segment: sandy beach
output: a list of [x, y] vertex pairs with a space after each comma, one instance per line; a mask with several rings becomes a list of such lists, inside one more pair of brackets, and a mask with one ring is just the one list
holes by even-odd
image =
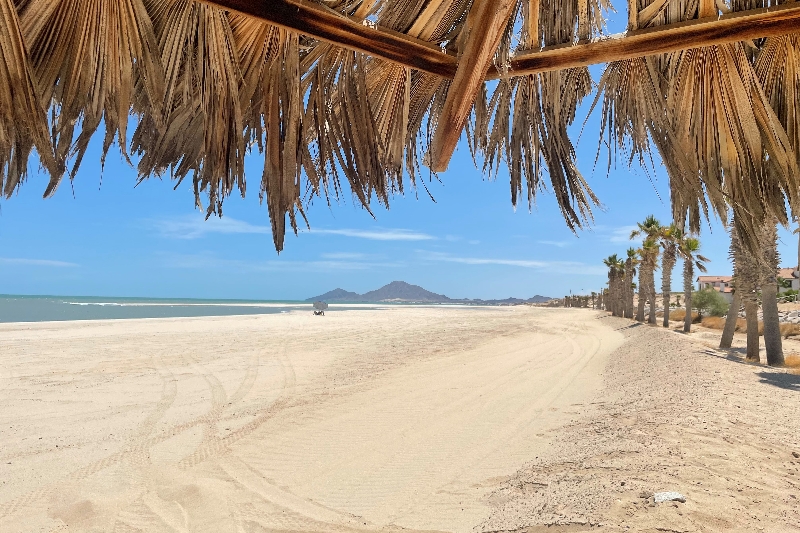
[[[711, 531], [800, 531], [800, 375], [741, 363], [734, 354], [718, 353], [692, 338], [581, 309], [544, 309], [523, 306], [471, 308], [402, 307], [334, 312], [319, 318], [306, 312], [266, 315], [0, 325], [0, 531], [250, 531]], [[688, 502], [652, 505], [653, 491], [681, 490]]]

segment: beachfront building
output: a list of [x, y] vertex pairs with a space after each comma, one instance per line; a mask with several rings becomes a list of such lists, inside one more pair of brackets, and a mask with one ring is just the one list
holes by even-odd
[[782, 279], [786, 282], [790, 284], [790, 290], [800, 290], [800, 273], [794, 268], [780, 268], [778, 273], [778, 277]]
[[[732, 301], [733, 289], [732, 276], [721, 276], [706, 275], [697, 277], [697, 287], [699, 291], [708, 288], [713, 288], [722, 294], [729, 303]], [[800, 276], [795, 268], [778, 268], [777, 277], [789, 283], [791, 287], [779, 287], [779, 292], [790, 289], [793, 290], [800, 290]]]
[[708, 288], [713, 288], [722, 294], [729, 303], [732, 301], [733, 290], [732, 283], [732, 276], [700, 276], [697, 278], [698, 290], [702, 290]]

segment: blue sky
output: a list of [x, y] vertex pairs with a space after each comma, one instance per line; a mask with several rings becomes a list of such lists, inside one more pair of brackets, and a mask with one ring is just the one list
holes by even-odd
[[[100, 135], [95, 139], [73, 185], [65, 181], [52, 199], [41, 199], [48, 178], [34, 171], [17, 195], [0, 202], [0, 293], [117, 296], [277, 299], [304, 299], [338, 287], [363, 293], [395, 280], [403, 280], [455, 298], [489, 298], [553, 296], [599, 290], [607, 280], [602, 259], [612, 253], [625, 254], [631, 227], [651, 213], [667, 223], [670, 217], [667, 179], [659, 164], [654, 175], [619, 164], [606, 176], [604, 154], [598, 169], [593, 170], [599, 124], [591, 116], [577, 145], [579, 166], [604, 205], [595, 211], [595, 226], [576, 235], [567, 230], [551, 194], [543, 194], [530, 212], [525, 204], [512, 209], [506, 172], [489, 182], [474, 165], [464, 142], [460, 143], [448, 171], [426, 184], [436, 202], [421, 188], [393, 198], [389, 212], [376, 205], [374, 219], [348, 196], [330, 208], [319, 198], [307, 211], [312, 230], [287, 236], [283, 253], [274, 252], [266, 207], [259, 204], [257, 190], [263, 164], [256, 154], [245, 163], [251, 191], [244, 200], [237, 193], [226, 201], [224, 218], [204, 221], [203, 213], [195, 209], [189, 180], [176, 189], [170, 179], [151, 179], [135, 187], [136, 173], [111, 149], [101, 181], [99, 162]], [[710, 273], [728, 274], [727, 236], [717, 220], [702, 232], [703, 253], [711, 258]], [[783, 229], [780, 248], [786, 266], [796, 262], [797, 238]], [[680, 272], [675, 270], [673, 289], [680, 290]], [[588, 98], [578, 120], [582, 122], [592, 98]], [[573, 128], [576, 140], [582, 123]]]
[[[554, 296], [600, 289], [606, 279], [602, 259], [612, 253], [625, 253], [632, 224], [652, 213], [666, 222], [669, 217], [666, 177], [658, 171], [651, 182], [642, 170], [618, 167], [606, 178], [604, 169], [592, 172], [596, 146], [596, 125], [590, 121], [578, 148], [580, 166], [604, 205], [595, 212], [596, 226], [575, 236], [566, 227], [550, 194], [544, 194], [530, 213], [525, 205], [512, 209], [506, 174], [490, 182], [475, 168], [464, 144], [460, 145], [449, 170], [427, 186], [435, 198], [435, 204], [423, 190], [393, 198], [389, 212], [377, 207], [374, 219], [349, 198], [331, 207], [318, 200], [307, 210], [312, 230], [287, 236], [284, 252], [279, 255], [273, 249], [266, 209], [252, 191], [244, 200], [236, 194], [226, 201], [224, 218], [204, 221], [203, 213], [193, 208], [193, 195], [188, 182], [175, 190], [170, 180], [151, 179], [134, 188], [136, 173], [115, 155], [110, 155], [101, 182], [97, 151], [87, 156], [72, 188], [64, 182], [53, 199], [41, 199], [47, 177], [35, 173], [15, 196], [0, 203], [0, 293], [219, 298], [304, 299], [337, 287], [362, 293], [394, 280], [404, 280], [449, 296], [474, 298], [529, 297], [535, 294]], [[702, 232], [704, 251], [712, 260], [710, 271], [728, 274], [727, 236], [717, 222]], [[796, 241], [788, 232], [782, 232], [784, 263], [794, 262]], [[258, 181], [261, 162], [256, 155], [248, 161], [248, 176]]]

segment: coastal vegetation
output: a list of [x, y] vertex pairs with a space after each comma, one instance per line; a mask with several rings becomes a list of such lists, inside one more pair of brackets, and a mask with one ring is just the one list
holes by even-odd
[[[747, 361], [759, 362], [760, 337], [763, 336], [768, 365], [782, 367], [785, 363], [781, 339], [800, 334], [800, 324], [781, 323], [777, 300], [793, 293], [788, 285], [778, 277], [777, 222], [772, 219], [761, 225], [757, 237], [758, 253], [754, 254], [743, 243], [735, 220], [730, 221], [730, 256], [733, 266], [730, 295], [730, 303], [716, 287], [694, 287], [695, 274], [707, 271], [708, 258], [701, 254], [701, 242], [696, 232], [688, 231], [680, 223], [663, 224], [652, 214], [636, 225], [630, 236], [631, 240], [642, 239], [637, 247], [628, 248], [624, 259], [615, 253], [602, 260], [607, 269], [607, 287], [588, 296], [574, 295], [563, 298], [564, 305], [570, 307], [590, 307], [609, 311], [612, 315], [654, 325], [658, 316], [663, 317], [662, 327], [670, 328], [674, 322], [682, 323], [681, 331], [691, 333], [693, 323], [709, 328], [722, 330], [720, 348], [731, 348], [734, 332], [747, 333]], [[682, 261], [682, 294], [672, 293], [672, 273], [678, 261]], [[660, 269], [662, 274], [660, 301], [655, 289], [655, 273]]]

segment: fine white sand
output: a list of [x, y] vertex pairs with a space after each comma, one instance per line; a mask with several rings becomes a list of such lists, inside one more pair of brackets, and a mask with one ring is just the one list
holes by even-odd
[[[408, 531], [564, 533], [800, 531], [800, 374], [744, 363], [741, 347], [722, 353], [702, 332], [689, 336], [581, 309], [395, 307], [330, 313], [322, 318], [307, 312], [257, 316], [0, 325], [0, 532], [341, 532]], [[653, 504], [653, 492], [679, 491], [687, 502]]]
[[550, 434], [563, 424], [563, 411], [576, 412], [598, 392], [607, 357], [624, 339], [589, 311], [517, 308], [404, 308], [335, 312], [317, 318], [307, 311], [278, 315], [0, 325], [0, 462], [0, 531], [154, 531], [338, 531], [392, 529], [470, 531], [490, 514], [488, 495], [549, 445]]

